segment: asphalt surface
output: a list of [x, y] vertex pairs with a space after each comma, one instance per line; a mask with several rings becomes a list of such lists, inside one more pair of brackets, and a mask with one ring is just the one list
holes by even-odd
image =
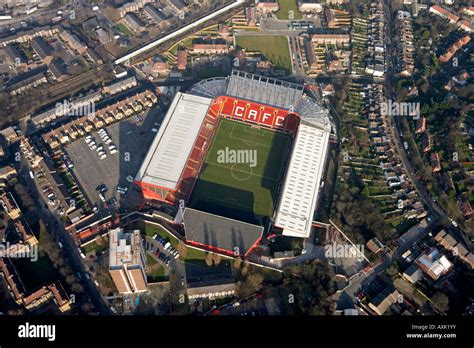
[[[109, 145], [105, 144], [97, 132], [91, 134], [97, 145], [102, 145], [107, 156], [105, 159], [100, 159], [96, 150], [91, 150], [83, 138], [77, 140], [66, 146], [66, 150], [74, 164], [73, 172], [90, 201], [100, 207], [104, 206], [95, 188], [104, 183], [108, 189], [104, 194], [106, 201], [114, 197], [119, 202], [125, 198], [116, 191], [117, 186], [130, 189], [132, 184], [126, 177], [130, 176], [134, 178], [156, 134], [152, 129], [159, 129], [162, 114], [155, 108], [148, 112], [142, 114], [143, 121], [137, 122], [137, 118], [133, 116], [104, 128], [112, 141]], [[118, 151], [112, 155], [108, 146], [114, 144]]]
[[[40, 215], [48, 230], [55, 240], [61, 240], [63, 243], [63, 251], [67, 258], [66, 258], [75, 273], [79, 272], [84, 275], [87, 271], [83, 263], [74, 239], [64, 228], [63, 223], [59, 218], [57, 214], [53, 213], [47, 208], [45, 208], [45, 204], [39, 204]], [[83, 276], [81, 281], [86, 293], [89, 295], [94, 306], [99, 313], [103, 315], [107, 315], [111, 314], [109, 308], [92, 280]], [[38, 191], [38, 184], [29, 177], [28, 173], [31, 168], [23, 166], [23, 176], [31, 192], [32, 198], [38, 202], [43, 202], [45, 203], [41, 195]]]

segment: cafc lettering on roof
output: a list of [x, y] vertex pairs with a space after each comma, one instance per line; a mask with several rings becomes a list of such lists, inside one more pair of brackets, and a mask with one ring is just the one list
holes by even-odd
[[233, 98], [219, 99], [216, 101], [223, 103], [221, 110], [221, 113], [228, 116], [245, 121], [247, 120], [251, 122], [258, 123], [275, 128], [281, 128], [285, 129], [289, 127], [285, 122], [290, 113], [288, 111], [273, 107], [250, 102]]

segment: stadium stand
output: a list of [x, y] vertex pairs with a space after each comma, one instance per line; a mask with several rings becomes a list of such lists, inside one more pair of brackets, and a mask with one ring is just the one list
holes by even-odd
[[[140, 186], [146, 199], [162, 201], [177, 205], [181, 199], [187, 204], [199, 179], [208, 152], [221, 119], [226, 118], [250, 124], [257, 129], [261, 127], [290, 134], [291, 142], [288, 152], [289, 162], [281, 176], [274, 207], [269, 216], [274, 226], [281, 229], [283, 235], [306, 238], [310, 235], [314, 212], [318, 206], [320, 189], [326, 162], [331, 132], [334, 128], [329, 112], [313, 92], [303, 86], [234, 70], [229, 77], [207, 79], [196, 84], [186, 93], [178, 93], [172, 103], [140, 170], [135, 179], [135, 183]], [[196, 246], [229, 254], [236, 246], [246, 256], [260, 240], [264, 227], [241, 221], [218, 215], [213, 211], [191, 205], [193, 209], [187, 207], [183, 215], [183, 221], [186, 240]]]
[[185, 232], [187, 242], [206, 249], [222, 252], [231, 256], [245, 256], [249, 254], [261, 240], [264, 228], [263, 227], [231, 219], [189, 208], [185, 208], [183, 217]]

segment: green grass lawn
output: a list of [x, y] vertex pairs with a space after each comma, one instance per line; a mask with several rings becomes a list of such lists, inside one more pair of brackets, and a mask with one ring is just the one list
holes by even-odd
[[280, 35], [260, 35], [256, 36], [236, 36], [236, 45], [241, 48], [245, 48], [248, 51], [259, 52], [273, 64], [279, 68], [285, 69], [288, 75], [292, 72], [292, 68], [291, 59], [287, 37]]
[[[147, 223], [146, 222], [144, 231], [147, 236], [151, 237], [156, 234], [158, 234], [169, 242], [176, 249], [180, 241], [168, 233], [165, 229], [160, 226], [155, 225]], [[191, 248], [188, 247], [185, 257], [180, 256], [180, 260], [188, 261], [193, 260], [204, 260], [206, 256], [206, 252], [204, 251]], [[157, 261], [147, 254], [147, 258], [149, 265], [152, 264], [157, 263]]]
[[206, 256], [207, 253], [206, 252], [202, 250], [198, 250], [193, 248], [189, 248], [188, 246], [185, 259], [186, 261], [195, 260], [204, 260]]
[[[277, 18], [283, 20], [291, 20], [295, 19], [295, 20], [303, 18], [301, 12], [299, 12], [298, 7], [296, 0], [279, 0], [278, 3], [280, 8], [276, 13]], [[292, 14], [292, 16], [289, 15]]]
[[82, 248], [85, 252], [86, 253], [93, 252], [97, 252], [97, 251], [101, 252], [108, 249], [109, 247], [109, 243], [108, 236], [107, 238], [103, 238], [99, 240], [94, 241], [82, 247]]
[[153, 237], [153, 235], [158, 234], [169, 242], [170, 242], [172, 246], [176, 248], [179, 242], [176, 238], [168, 233], [165, 229], [160, 226], [152, 224], [146, 223], [145, 226], [145, 234], [150, 237]]
[[117, 30], [128, 37], [132, 37], [133, 35], [133, 34], [128, 28], [128, 27], [121, 23], [118, 23], [116, 26]]
[[165, 274], [165, 270], [163, 266], [158, 263], [152, 256], [147, 253], [147, 270], [146, 274], [147, 274], [148, 281], [152, 282], [156, 282], [163, 281], [167, 280], [168, 278]]
[[[264, 216], [271, 216], [277, 199], [277, 188], [282, 178], [284, 161], [290, 141], [290, 135], [261, 128], [253, 128], [248, 124], [226, 119], [221, 119], [206, 157], [204, 166], [191, 197], [190, 207], [236, 219], [251, 221], [255, 219], [255, 215]], [[231, 158], [222, 158], [221, 153], [226, 147], [230, 150], [243, 150], [254, 151], [256, 160], [253, 166], [247, 163], [233, 163]]]

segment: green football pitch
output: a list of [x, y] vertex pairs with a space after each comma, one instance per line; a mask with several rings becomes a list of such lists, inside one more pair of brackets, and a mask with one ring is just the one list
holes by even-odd
[[190, 207], [226, 217], [255, 223], [259, 217], [266, 217], [271, 216], [277, 203], [277, 191], [283, 178], [286, 160], [291, 142], [291, 135], [253, 126], [229, 119], [221, 119], [207, 154], [199, 177], [192, 194], [190, 202]]

